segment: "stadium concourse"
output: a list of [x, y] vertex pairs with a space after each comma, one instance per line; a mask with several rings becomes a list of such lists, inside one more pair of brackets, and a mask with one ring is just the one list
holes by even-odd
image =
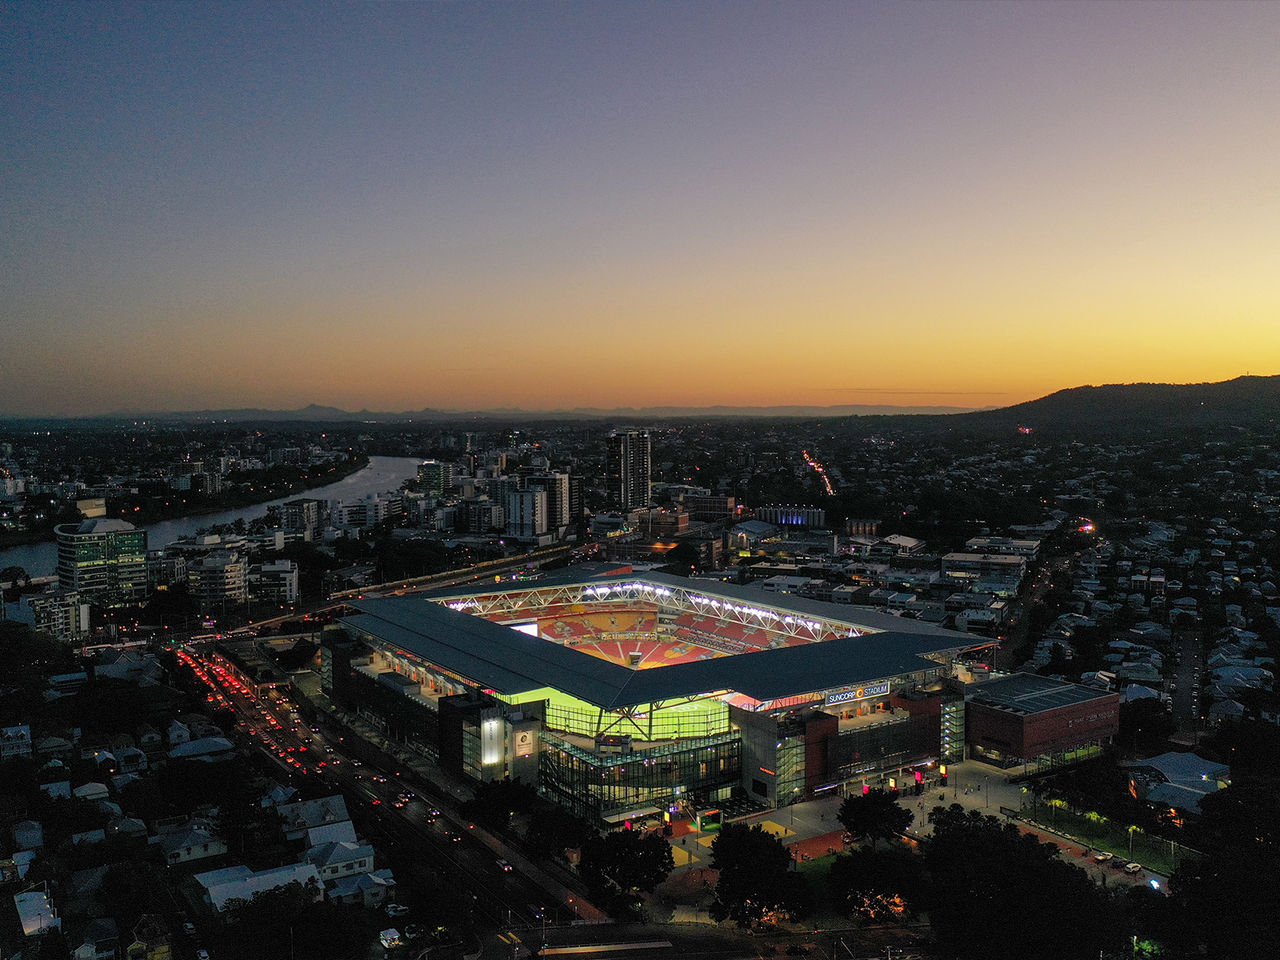
[[516, 776], [578, 813], [604, 822], [689, 815], [709, 824], [723, 806], [781, 807], [890, 770], [906, 774], [963, 758], [964, 700], [946, 685], [959, 658], [992, 641], [869, 610], [765, 593], [732, 584], [652, 574], [604, 564], [584, 564], [538, 580], [355, 601], [338, 629], [327, 630], [322, 645], [324, 686], [332, 698], [377, 719], [390, 735], [434, 756], [442, 765], [480, 781]]

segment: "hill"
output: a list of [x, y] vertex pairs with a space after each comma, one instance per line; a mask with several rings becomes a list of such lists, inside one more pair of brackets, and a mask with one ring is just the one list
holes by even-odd
[[1238, 427], [1257, 427], [1280, 419], [1280, 376], [1245, 376], [1222, 382], [1179, 385], [1148, 383], [1083, 386], [1059, 391], [1038, 399], [1000, 409], [961, 414], [946, 418], [949, 428], [984, 432], [1014, 430], [1023, 425], [1036, 432], [1120, 434], [1159, 433], [1190, 429]]

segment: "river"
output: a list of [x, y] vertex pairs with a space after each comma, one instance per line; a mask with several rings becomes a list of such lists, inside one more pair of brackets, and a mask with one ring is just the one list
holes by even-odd
[[[195, 534], [197, 530], [219, 524], [232, 524], [237, 518], [247, 521], [265, 514], [268, 507], [298, 498], [333, 500], [358, 499], [368, 494], [397, 490], [405, 479], [415, 477], [420, 460], [416, 458], [371, 456], [367, 466], [335, 483], [256, 505], [160, 522], [146, 527], [149, 549], [158, 549], [178, 539]], [[35, 578], [56, 573], [57, 554], [55, 541], [0, 549], [0, 568], [17, 565]]]

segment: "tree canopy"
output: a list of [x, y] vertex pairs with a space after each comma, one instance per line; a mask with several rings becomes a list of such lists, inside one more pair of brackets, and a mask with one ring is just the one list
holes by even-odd
[[924, 847], [925, 863], [930, 875], [930, 920], [942, 950], [957, 958], [1015, 956], [1035, 960], [1063, 960], [1097, 956], [1102, 949], [1119, 941], [1118, 919], [1114, 905], [1082, 870], [1059, 859], [1057, 847], [1020, 833], [1015, 826], [953, 804], [950, 808], [935, 807], [929, 816], [934, 830]]
[[1192, 835], [1206, 855], [1200, 860], [1185, 861], [1170, 880], [1179, 918], [1187, 924], [1179, 937], [1193, 954], [1202, 944], [1210, 956], [1256, 956], [1260, 944], [1274, 941], [1276, 903], [1280, 903], [1280, 803], [1277, 780], [1246, 778], [1201, 800], [1202, 816]]
[[856, 849], [836, 856], [829, 879], [834, 898], [846, 905], [849, 916], [869, 922], [907, 919], [922, 907], [925, 900], [923, 869], [920, 857], [910, 850], [893, 848], [885, 850]]
[[889, 839], [906, 831], [915, 818], [913, 813], [899, 805], [895, 795], [880, 789], [873, 789], [866, 793], [851, 795], [844, 800], [838, 813], [838, 819], [848, 832], [859, 840], [871, 838], [873, 845], [880, 839]]
[[637, 903], [639, 892], [651, 893], [670, 873], [675, 864], [670, 846], [661, 835], [622, 829], [591, 839], [583, 846], [579, 871], [593, 899], [599, 901], [613, 912], [623, 914], [631, 912]]
[[729, 824], [723, 828], [712, 844], [712, 866], [719, 874], [712, 914], [718, 920], [730, 919], [744, 927], [761, 922], [796, 919], [809, 909], [809, 890], [803, 878], [791, 870], [791, 856], [781, 841], [758, 826], [747, 827], [741, 824]]
[[533, 788], [519, 779], [505, 779], [483, 782], [476, 787], [472, 798], [463, 804], [462, 813], [490, 829], [505, 830], [515, 813], [528, 811], [537, 803], [537, 795]]

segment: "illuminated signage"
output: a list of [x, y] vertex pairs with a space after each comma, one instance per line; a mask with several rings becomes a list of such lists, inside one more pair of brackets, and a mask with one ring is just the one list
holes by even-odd
[[872, 697], [885, 695], [889, 693], [891, 684], [888, 680], [876, 684], [847, 690], [827, 696], [825, 702], [828, 706]]

